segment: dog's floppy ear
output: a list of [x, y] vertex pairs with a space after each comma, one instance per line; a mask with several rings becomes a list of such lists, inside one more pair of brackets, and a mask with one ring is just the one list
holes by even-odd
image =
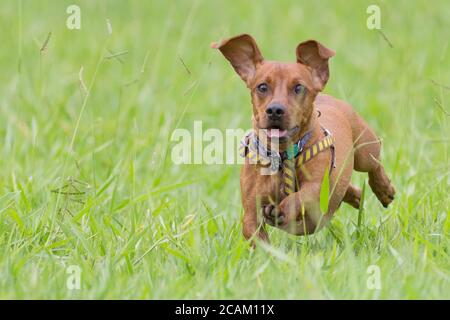
[[313, 40], [309, 40], [299, 44], [296, 50], [297, 62], [305, 65], [312, 68], [312, 72], [314, 84], [316, 89], [320, 91], [324, 88], [329, 78], [329, 71], [328, 60], [335, 55], [334, 51], [327, 48], [317, 41]]
[[249, 34], [243, 34], [222, 41], [218, 43], [211, 44], [212, 49], [213, 48], [219, 49], [225, 57], [230, 62], [234, 69], [247, 84], [248, 84], [255, 74], [256, 68], [263, 60], [263, 58], [254, 39]]

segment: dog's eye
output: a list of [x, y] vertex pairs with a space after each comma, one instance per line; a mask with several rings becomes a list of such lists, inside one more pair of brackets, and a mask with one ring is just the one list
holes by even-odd
[[299, 84], [297, 84], [294, 88], [294, 92], [298, 95], [303, 93], [305, 91], [305, 87], [303, 85]]
[[266, 93], [268, 90], [268, 85], [266, 83], [262, 83], [257, 86], [257, 91], [260, 93]]

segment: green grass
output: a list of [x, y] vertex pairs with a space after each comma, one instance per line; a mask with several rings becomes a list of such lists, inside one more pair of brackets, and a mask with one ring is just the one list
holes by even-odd
[[[450, 8], [447, 1], [380, 1], [382, 30], [393, 45], [392, 49], [379, 32], [366, 29], [366, 9], [373, 1], [235, 1], [129, 1], [76, 1], [81, 8], [81, 30], [66, 29], [66, 8], [75, 1], [22, 1], [1, 2], [0, 98], [0, 298], [138, 298], [260, 298], [291, 299], [303, 298], [386, 299], [450, 298], [449, 148], [450, 78], [449, 18]], [[351, 103], [383, 139], [383, 162], [397, 190], [397, 197], [390, 209], [383, 209], [367, 187], [364, 213], [343, 204], [327, 228], [312, 237], [295, 237], [274, 229], [269, 230], [272, 244], [251, 251], [241, 235], [242, 210], [239, 191], [239, 165], [173, 165], [170, 156], [170, 137], [174, 127], [192, 130], [194, 120], [203, 120], [203, 128], [249, 128], [251, 116], [250, 98], [245, 86], [218, 52], [209, 48], [210, 42], [243, 32], [253, 34], [267, 59], [294, 60], [294, 49], [299, 42], [314, 37], [338, 52], [331, 62], [331, 76], [326, 92]], [[67, 266], [76, 265], [82, 269], [80, 290], [67, 290]], [[382, 290], [371, 290], [366, 286], [369, 265], [380, 267]], [[355, 174], [352, 181], [362, 187], [366, 175]], [[110, 20], [114, 32], [108, 37], [106, 19]], [[82, 79], [89, 94], [81, 87], [79, 74], [82, 66]], [[104, 58], [127, 50], [126, 54], [113, 58]], [[50, 32], [46, 49], [40, 51]]]

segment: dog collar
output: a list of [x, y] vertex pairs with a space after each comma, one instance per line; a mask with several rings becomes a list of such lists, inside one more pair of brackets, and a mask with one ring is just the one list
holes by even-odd
[[304, 149], [311, 136], [311, 132], [306, 133], [297, 143], [291, 145], [286, 151], [279, 153], [268, 149], [258, 138], [257, 134], [254, 130], [250, 131], [241, 141], [240, 146], [240, 156], [248, 158], [251, 164], [258, 164], [264, 166], [270, 166], [271, 173], [275, 173], [281, 170], [283, 174], [284, 193], [289, 194], [294, 192], [297, 188], [295, 169], [301, 166], [310, 160], [319, 153], [330, 148], [332, 156], [330, 172], [335, 165], [335, 156], [333, 138], [330, 132], [326, 129], [322, 128], [326, 137], [318, 141], [308, 148]]
[[[254, 130], [248, 133], [241, 141], [240, 146], [240, 155], [243, 157], [247, 157], [254, 162], [264, 166], [271, 164], [277, 170], [281, 168], [282, 162], [287, 159], [290, 160], [297, 158], [303, 150], [308, 141], [310, 140], [311, 132], [308, 132], [295, 143], [288, 146], [287, 150], [280, 153], [269, 149], [265, 144], [261, 142]], [[316, 154], [311, 153], [311, 157]], [[278, 164], [277, 166], [273, 164]]]

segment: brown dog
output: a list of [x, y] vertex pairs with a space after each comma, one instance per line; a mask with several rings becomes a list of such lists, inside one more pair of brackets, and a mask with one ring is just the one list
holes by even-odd
[[[358, 209], [360, 202], [361, 191], [350, 183], [353, 169], [357, 171], [368, 172], [370, 187], [385, 208], [393, 201], [395, 191], [379, 160], [381, 144], [374, 132], [349, 104], [321, 93], [329, 78], [328, 60], [336, 53], [313, 40], [300, 43], [296, 48], [297, 63], [265, 61], [251, 35], [244, 34], [213, 44], [213, 48], [219, 49], [250, 89], [253, 108], [253, 135], [248, 136], [244, 142], [245, 163], [241, 172], [241, 191], [244, 210], [243, 233], [247, 240], [255, 236], [268, 242], [268, 236], [264, 227], [266, 223], [297, 235], [311, 234], [320, 229], [327, 223], [343, 201]], [[327, 212], [321, 212], [320, 198], [322, 182], [327, 171], [329, 172], [329, 199]], [[266, 173], [269, 165], [271, 174]]]

